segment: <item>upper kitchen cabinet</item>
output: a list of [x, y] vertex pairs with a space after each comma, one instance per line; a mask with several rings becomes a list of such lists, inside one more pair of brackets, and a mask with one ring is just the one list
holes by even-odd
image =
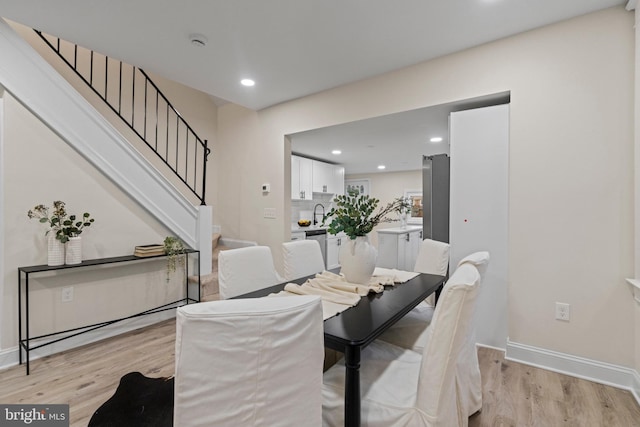
[[293, 155], [291, 158], [291, 198], [294, 200], [312, 200], [312, 195], [313, 189], [312, 185], [313, 173], [313, 160], [306, 158]]
[[313, 165], [312, 184], [313, 192], [335, 194], [344, 194], [344, 167], [314, 160]]

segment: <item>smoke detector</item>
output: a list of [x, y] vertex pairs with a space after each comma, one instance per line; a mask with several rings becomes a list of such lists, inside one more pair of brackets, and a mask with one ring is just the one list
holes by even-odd
[[208, 40], [204, 35], [200, 34], [192, 34], [188, 37], [192, 45], [196, 47], [205, 47], [208, 41]]

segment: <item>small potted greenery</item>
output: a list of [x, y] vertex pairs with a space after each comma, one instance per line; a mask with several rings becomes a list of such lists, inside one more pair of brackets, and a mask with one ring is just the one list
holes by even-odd
[[166, 280], [169, 281], [171, 274], [175, 272], [178, 265], [184, 266], [185, 259], [182, 255], [186, 253], [186, 249], [182, 240], [177, 237], [173, 236], [167, 236], [163, 242], [165, 253], [167, 256], [167, 275]]
[[37, 205], [26, 213], [30, 219], [38, 219], [39, 222], [45, 224], [49, 227], [45, 233], [47, 236], [51, 231], [55, 231], [55, 238], [59, 240], [63, 237], [62, 226], [67, 217], [65, 202], [61, 201], [54, 201], [52, 207], [50, 208], [42, 204]]
[[[40, 223], [45, 223], [49, 225], [49, 228], [45, 234], [46, 236], [51, 231], [55, 231], [55, 237], [62, 243], [68, 242], [70, 237], [78, 237], [82, 232], [84, 228], [92, 225], [95, 221], [88, 212], [85, 212], [81, 218], [77, 220], [77, 215], [67, 215], [65, 202], [61, 201], [53, 201], [52, 209], [41, 204], [37, 205], [27, 213], [28, 217], [38, 219]], [[51, 214], [48, 213], [51, 210]]]
[[[47, 224], [49, 227], [45, 234], [49, 236], [48, 247], [48, 265], [79, 264], [82, 260], [80, 235], [86, 227], [91, 226], [95, 221], [87, 211], [79, 218], [75, 215], [68, 215], [65, 202], [61, 201], [54, 201], [52, 207], [47, 207], [41, 204], [37, 205], [32, 209], [27, 212], [28, 217], [38, 219], [40, 223]], [[53, 231], [55, 235], [48, 235]], [[65, 255], [65, 244], [67, 244], [66, 251]]]
[[59, 237], [59, 240], [64, 243], [68, 241], [73, 237], [77, 237], [83, 232], [84, 228], [91, 226], [94, 223], [95, 219], [91, 217], [90, 213], [84, 212], [82, 218], [77, 220], [76, 215], [71, 215], [66, 219], [62, 222], [61, 237]]

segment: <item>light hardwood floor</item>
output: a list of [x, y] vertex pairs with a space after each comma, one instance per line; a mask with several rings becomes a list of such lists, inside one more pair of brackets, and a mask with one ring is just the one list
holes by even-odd
[[[86, 426], [93, 412], [114, 393], [121, 376], [129, 372], [138, 371], [149, 377], [165, 377], [173, 375], [174, 358], [175, 321], [169, 320], [156, 325], [76, 349], [33, 361], [31, 365], [31, 375], [27, 376], [23, 365], [0, 371], [0, 404], [24, 403], [41, 404], [66, 403], [70, 405], [71, 426]], [[470, 427], [530, 426], [631, 427], [640, 425], [640, 408], [629, 392], [504, 360], [503, 352], [480, 347], [479, 354], [483, 383], [483, 410], [469, 419]]]

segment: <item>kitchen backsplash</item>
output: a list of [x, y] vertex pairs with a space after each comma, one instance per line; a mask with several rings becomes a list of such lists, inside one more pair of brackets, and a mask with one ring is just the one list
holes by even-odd
[[[291, 222], [296, 224], [300, 217], [300, 212], [302, 211], [313, 212], [314, 208], [317, 204], [322, 204], [324, 207], [324, 212], [327, 214], [333, 205], [334, 194], [318, 193], [313, 193], [313, 200], [292, 200], [291, 205]], [[322, 208], [318, 206], [316, 210], [318, 214], [322, 212]], [[314, 220], [311, 217], [305, 219]]]

